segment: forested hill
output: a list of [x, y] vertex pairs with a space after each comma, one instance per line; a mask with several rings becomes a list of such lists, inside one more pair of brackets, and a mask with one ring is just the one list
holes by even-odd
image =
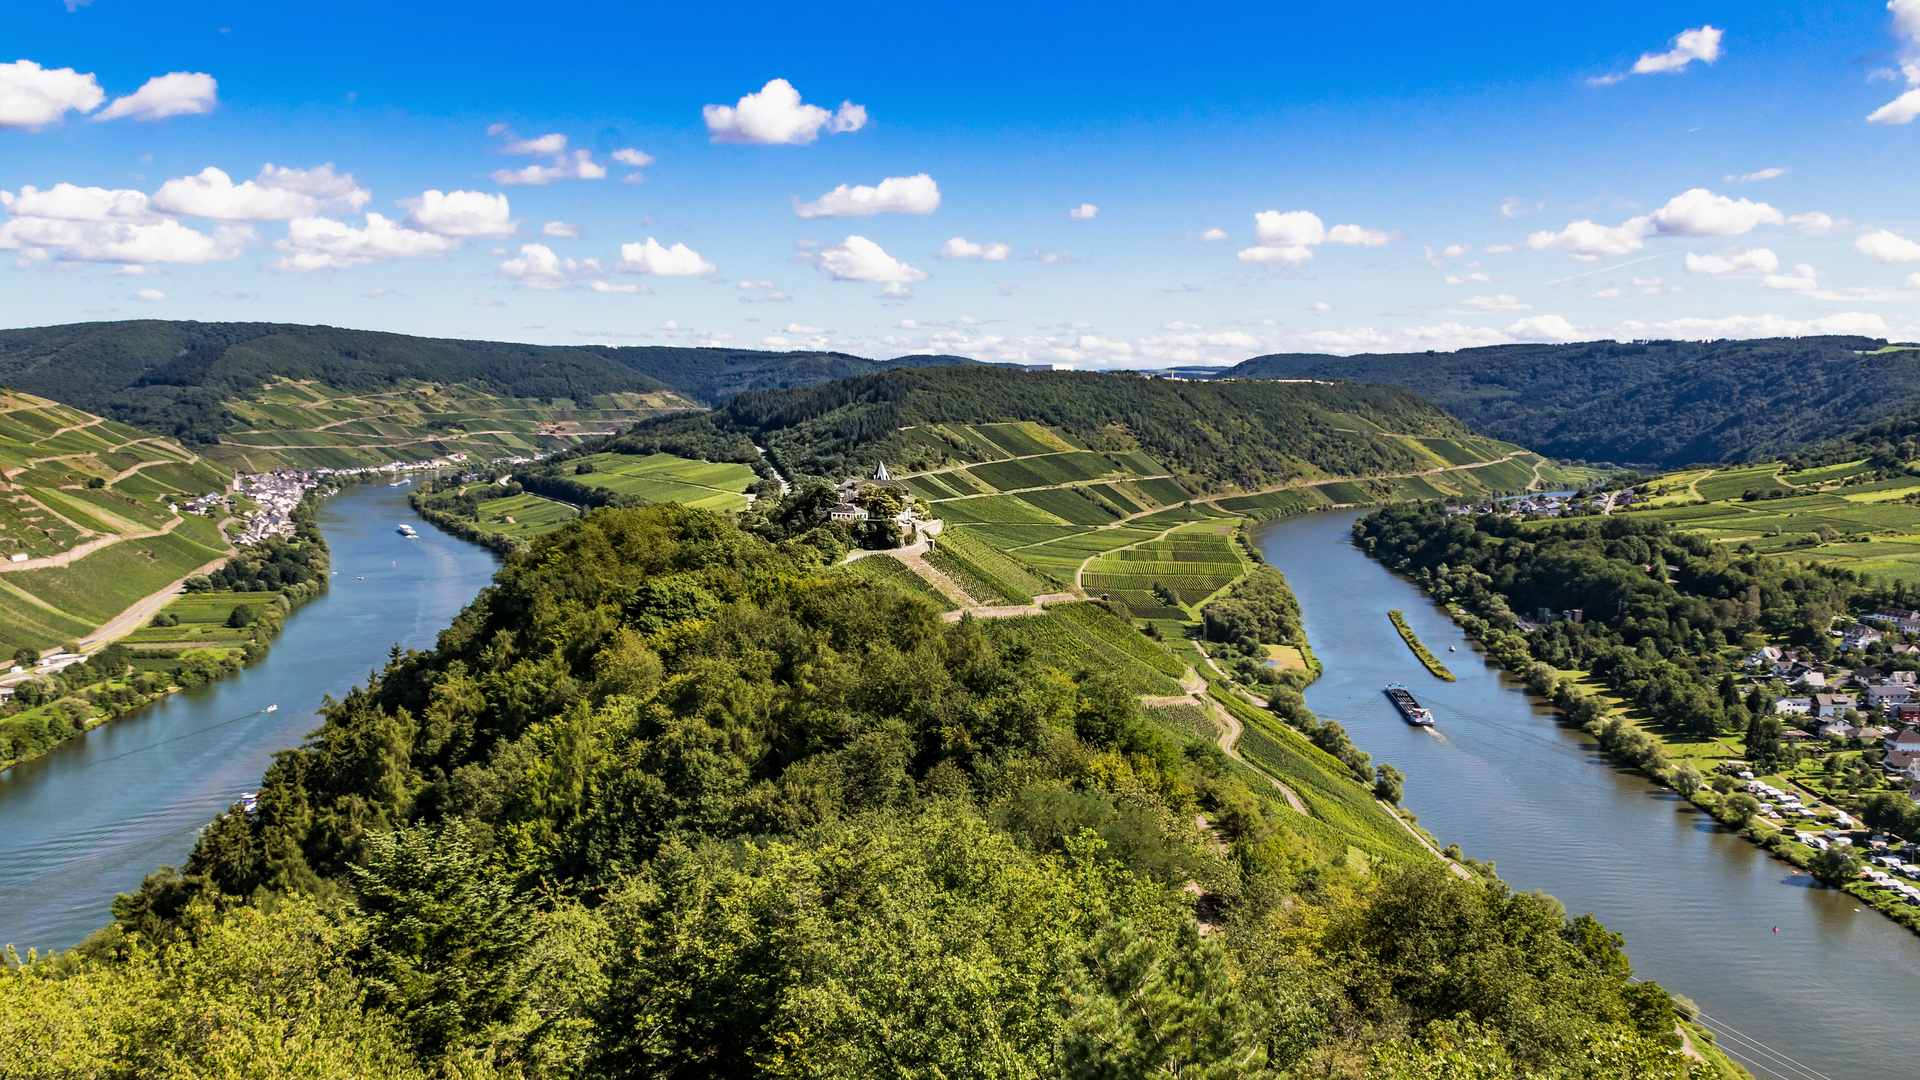
[[1480, 431], [1561, 458], [1661, 468], [1786, 456], [1843, 434], [1920, 400], [1920, 349], [1890, 349], [1878, 338], [1832, 336], [1708, 342], [1661, 341], [1624, 344], [1608, 341], [1558, 345], [1506, 345], [1441, 353], [1369, 354], [1341, 357], [1318, 354], [1279, 354], [1250, 359], [1222, 373], [1225, 378], [1336, 378], [1407, 386]]
[[[116, 921], [70, 955], [0, 969], [0, 1022], [19, 1076], [213, 1076], [505, 1080], [802, 1076], [823, 1078], [1203, 1077], [1404, 1080], [1455, 1074], [1469, 1057], [1484, 1080], [1685, 1080], [1668, 992], [1633, 975], [1619, 935], [1541, 895], [1456, 876], [1416, 847], [1294, 810], [1211, 742], [1150, 719], [1120, 670], [1087, 649], [1060, 667], [1039, 630], [1015, 618], [943, 621], [931, 604], [895, 585], [824, 565], [808, 543], [763, 541], [713, 513], [666, 505], [589, 513], [514, 557], [428, 653], [407, 653], [336, 703], [302, 747], [275, 756], [251, 813], [237, 804], [201, 832], [182, 871], [162, 870], [115, 904]], [[1315, 808], [1342, 798], [1336, 781], [1302, 791]]]
[[1109, 453], [1144, 452], [1201, 490], [1218, 491], [1234, 484], [1251, 489], [1297, 478], [1354, 477], [1419, 471], [1436, 464], [1414, 439], [1448, 439], [1468, 434], [1460, 423], [1402, 388], [1374, 385], [1265, 382], [1186, 382], [1121, 373], [1023, 372], [988, 366], [953, 366], [897, 370], [795, 390], [740, 394], [712, 413], [644, 421], [623, 439], [644, 447], [707, 456], [730, 441], [737, 457], [741, 436], [767, 449], [790, 474], [838, 476], [869, 469], [882, 458], [896, 471], [932, 468], [948, 462], [976, 460], [965, 436], [950, 425], [1028, 421], [1046, 425], [1094, 450]]
[[330, 327], [264, 323], [212, 323], [142, 320], [0, 330], [0, 383], [162, 434], [208, 443], [232, 426], [222, 403], [252, 397], [271, 379], [313, 380], [347, 393], [363, 394], [412, 383], [465, 384], [508, 398], [586, 401], [601, 395], [671, 390], [709, 406], [742, 391], [805, 385], [904, 365], [974, 363], [963, 358], [918, 356], [877, 362], [845, 354], [664, 347], [558, 346], [432, 338]]

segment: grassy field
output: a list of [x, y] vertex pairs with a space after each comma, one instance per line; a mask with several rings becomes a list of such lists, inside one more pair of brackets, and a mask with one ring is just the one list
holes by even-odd
[[739, 511], [749, 504], [743, 492], [757, 479], [751, 467], [741, 464], [700, 462], [662, 453], [644, 456], [608, 453], [579, 459], [575, 464], [586, 464], [595, 471], [569, 477], [580, 483], [642, 498], [652, 502], [674, 502], [719, 511]]

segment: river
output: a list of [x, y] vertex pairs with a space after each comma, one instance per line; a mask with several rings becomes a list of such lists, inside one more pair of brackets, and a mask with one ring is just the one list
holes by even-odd
[[[1604, 761], [1591, 738], [1562, 724], [1495, 664], [1417, 587], [1364, 555], [1350, 540], [1351, 511], [1289, 518], [1262, 526], [1255, 538], [1266, 560], [1286, 575], [1302, 606], [1306, 632], [1326, 672], [1304, 695], [1318, 716], [1342, 722], [1360, 748], [1408, 773], [1404, 802], [1442, 844], [1457, 843], [1473, 858], [1496, 861], [1500, 876], [1517, 890], [1551, 892], [1574, 914], [1590, 911], [1624, 937], [1638, 974], [1695, 1000], [1728, 1049], [1760, 1077], [1895, 1080], [1920, 1074], [1920, 1027], [1911, 1011], [1920, 1000], [1920, 937], [1740, 840], [1670, 791]], [[1450, 685], [1429, 674], [1397, 635], [1386, 613], [1395, 608], [1459, 679]], [[1380, 690], [1386, 682], [1401, 682], [1437, 715], [1436, 729], [1418, 729], [1403, 722]], [[1752, 1037], [1818, 1072], [1802, 1071], [1750, 1047], [1743, 1052], [1729, 1031]]]
[[[366, 484], [321, 501], [318, 521], [332, 554], [332, 589], [292, 612], [266, 659], [235, 676], [164, 698], [0, 775], [0, 941], [20, 948], [69, 948], [110, 920], [109, 904], [115, 893], [137, 890], [144, 876], [163, 864], [179, 865], [190, 852], [199, 829], [258, 783], [275, 751], [296, 746], [319, 724], [315, 714], [326, 694], [340, 696], [384, 663], [392, 645], [425, 649], [490, 579], [498, 564], [494, 555], [419, 521], [405, 502], [410, 488]], [[403, 521], [420, 527], [419, 539], [407, 540], [395, 531]]]

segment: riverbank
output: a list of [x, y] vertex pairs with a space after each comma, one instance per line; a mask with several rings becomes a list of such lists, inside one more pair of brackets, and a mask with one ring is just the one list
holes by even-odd
[[0, 773], [32, 760], [129, 713], [187, 689], [231, 676], [266, 656], [288, 613], [327, 589], [331, 555], [314, 519], [318, 500], [334, 490], [310, 489], [290, 514], [295, 534], [291, 543], [277, 537], [233, 552], [147, 597], [72, 647], [60, 649], [29, 671], [17, 672], [6, 681], [0, 707]]

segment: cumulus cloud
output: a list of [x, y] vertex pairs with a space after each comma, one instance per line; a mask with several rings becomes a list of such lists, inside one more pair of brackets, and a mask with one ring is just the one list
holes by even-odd
[[1755, 248], [1743, 252], [1703, 255], [1688, 252], [1685, 258], [1685, 268], [1689, 273], [1709, 275], [1770, 273], [1779, 267], [1779, 261], [1775, 253], [1766, 248]]
[[589, 280], [585, 285], [592, 291], [603, 293], [632, 294], [644, 294], [651, 293], [651, 289], [644, 283], [626, 283], [620, 284], [610, 283], [603, 280]]
[[1460, 302], [1465, 306], [1485, 311], [1514, 311], [1531, 310], [1531, 305], [1520, 300], [1517, 296], [1502, 293], [1494, 296], [1474, 296]]
[[671, 248], [663, 247], [651, 236], [643, 242], [625, 243], [621, 248], [622, 259], [614, 268], [622, 272], [658, 276], [699, 276], [714, 273], [716, 268], [683, 243], [675, 243]]
[[1506, 333], [1521, 341], [1544, 342], [1564, 342], [1578, 340], [1587, 335], [1588, 331], [1572, 324], [1560, 315], [1543, 315], [1530, 317], [1519, 320], [1507, 328]]
[[1761, 287], [1771, 290], [1810, 293], [1819, 289], [1818, 273], [1811, 264], [1797, 264], [1793, 274], [1767, 274], [1761, 281]]
[[569, 258], [563, 259], [544, 244], [533, 243], [521, 246], [521, 257], [504, 261], [497, 270], [496, 276], [514, 281], [520, 287], [542, 290], [554, 290], [568, 288], [583, 278], [600, 276], [603, 272], [598, 260], [591, 259], [579, 261]]
[[794, 197], [795, 213], [802, 218], [870, 216], [883, 213], [923, 215], [934, 213], [941, 205], [941, 196], [936, 183], [928, 173], [906, 177], [891, 177], [884, 179], [876, 186], [851, 186], [842, 184], [812, 202], [803, 204]]
[[519, 169], [499, 169], [490, 174], [492, 180], [504, 186], [541, 186], [561, 179], [603, 179], [607, 174], [607, 168], [592, 161], [591, 150], [581, 149], [568, 154], [561, 154], [555, 157], [552, 165], [531, 164]]
[[1892, 17], [1892, 30], [1903, 42], [1901, 72], [1912, 88], [1865, 117], [1869, 123], [1897, 125], [1909, 123], [1920, 114], [1920, 0], [1891, 0], [1886, 6]]
[[1705, 188], [1695, 188], [1676, 196], [1650, 216], [1658, 232], [1667, 235], [1690, 236], [1727, 236], [1744, 234], [1760, 224], [1779, 224], [1785, 216], [1771, 205], [1717, 195]]
[[163, 291], [151, 288], [139, 289], [131, 299], [150, 302], [165, 301], [168, 297]]
[[509, 203], [505, 195], [459, 190], [444, 193], [436, 189], [429, 189], [417, 197], [398, 201], [397, 205], [410, 208], [404, 224], [447, 237], [489, 237], [513, 235], [519, 222], [510, 218]]
[[1297, 265], [1313, 258], [1312, 247], [1328, 242], [1367, 246], [1377, 246], [1389, 242], [1394, 234], [1353, 225], [1338, 225], [1328, 229], [1317, 215], [1305, 210], [1282, 212], [1269, 210], [1255, 214], [1255, 246], [1240, 251], [1236, 257], [1243, 262]]
[[1481, 271], [1471, 271], [1463, 274], [1449, 275], [1444, 278], [1445, 285], [1460, 285], [1472, 283], [1484, 284], [1493, 282], [1493, 277], [1488, 273]]
[[1767, 204], [1718, 195], [1705, 188], [1694, 188], [1676, 196], [1651, 214], [1636, 216], [1618, 226], [1603, 226], [1589, 220], [1575, 221], [1559, 232], [1543, 231], [1530, 234], [1525, 245], [1534, 250], [1560, 249], [1581, 261], [1591, 261], [1641, 250], [1648, 235], [1699, 236], [1728, 236], [1744, 234], [1761, 224], [1779, 224], [1786, 220], [1780, 211]]
[[841, 244], [824, 247], [814, 257], [815, 264], [836, 280], [884, 284], [887, 295], [908, 295], [912, 283], [927, 279], [929, 275], [890, 256], [877, 243], [857, 235], [849, 235]]
[[168, 180], [150, 200], [155, 208], [170, 214], [233, 221], [273, 221], [315, 215], [326, 210], [357, 210], [372, 197], [369, 191], [358, 186], [351, 174], [334, 174], [331, 163], [306, 170], [278, 167], [268, 163], [257, 178], [235, 185], [228, 173], [210, 166], [197, 175]]
[[1885, 229], [1881, 229], [1858, 238], [1853, 246], [1855, 251], [1887, 264], [1920, 260], [1920, 244]]
[[1755, 172], [1743, 174], [1728, 174], [1723, 178], [1728, 182], [1746, 183], [1762, 181], [1778, 177], [1787, 174], [1790, 170], [1784, 167], [1770, 167]]
[[1544, 208], [1544, 201], [1536, 200], [1529, 200], [1516, 197], [1508, 197], [1502, 201], [1499, 208], [1501, 213], [1504, 217], [1513, 218], [1523, 217], [1538, 211]]
[[612, 152], [610, 156], [613, 160], [636, 167], [642, 167], [652, 164], [657, 159], [635, 148], [622, 148]]
[[1711, 64], [1722, 55], [1721, 41], [1724, 31], [1705, 24], [1700, 28], [1683, 31], [1673, 39], [1671, 49], [1664, 53], [1644, 53], [1631, 70], [1635, 74], [1678, 72], [1695, 60]]
[[204, 73], [175, 72], [150, 79], [133, 94], [115, 99], [92, 118], [101, 121], [123, 118], [154, 120], [180, 115], [204, 114], [212, 111], [217, 102], [217, 83], [213, 77]]
[[712, 142], [764, 145], [803, 145], [813, 143], [823, 128], [832, 133], [853, 132], [864, 126], [867, 119], [866, 109], [847, 100], [834, 112], [802, 102], [800, 93], [785, 79], [777, 78], [768, 82], [760, 91], [745, 95], [733, 106], [711, 104], [704, 106], [702, 113]]
[[577, 238], [581, 235], [582, 227], [578, 224], [559, 221], [552, 221], [544, 224], [541, 231], [543, 235], [562, 238]]
[[275, 271], [315, 273], [340, 270], [402, 258], [437, 258], [459, 247], [460, 239], [432, 232], [410, 229], [375, 212], [366, 213], [364, 226], [357, 228], [340, 221], [319, 217], [297, 218], [288, 223], [288, 237], [274, 242], [273, 249], [286, 253], [267, 264], [266, 269]]
[[1099, 207], [1090, 203], [1084, 203], [1069, 211], [1069, 217], [1073, 220], [1089, 220], [1094, 219], [1099, 211]]
[[1794, 226], [1796, 231], [1808, 235], [1823, 235], [1832, 231], [1838, 226], [1852, 224], [1845, 219], [1836, 219], [1826, 213], [1816, 212], [1792, 216], [1787, 219], [1788, 223]]
[[553, 133], [530, 139], [513, 139], [500, 148], [500, 153], [511, 155], [546, 156], [558, 155], [565, 151], [569, 137], [560, 133]]
[[143, 192], [121, 189], [83, 188], [65, 182], [43, 192], [27, 185], [18, 194], [0, 190], [0, 201], [10, 218], [0, 229], [0, 250], [16, 250], [28, 261], [56, 256], [62, 260], [140, 265], [156, 263], [195, 264], [236, 258], [260, 239], [250, 226], [219, 225], [211, 235], [194, 230], [156, 212]]
[[1199, 239], [1203, 242], [1209, 242], [1229, 239], [1226, 231], [1219, 228], [1209, 228], [1200, 234]]
[[1395, 235], [1384, 231], [1364, 228], [1357, 225], [1348, 224], [1334, 226], [1327, 230], [1327, 241], [1332, 243], [1372, 247], [1385, 245], [1393, 239]]
[[1011, 245], [1005, 242], [973, 243], [961, 237], [953, 237], [943, 244], [936, 257], [951, 260], [980, 259], [986, 261], [1001, 261], [1006, 259], [1011, 251]]
[[32, 131], [58, 121], [69, 111], [90, 112], [106, 99], [93, 74], [81, 74], [71, 68], [47, 69], [32, 61], [23, 59], [9, 64], [0, 64], [0, 129]]

